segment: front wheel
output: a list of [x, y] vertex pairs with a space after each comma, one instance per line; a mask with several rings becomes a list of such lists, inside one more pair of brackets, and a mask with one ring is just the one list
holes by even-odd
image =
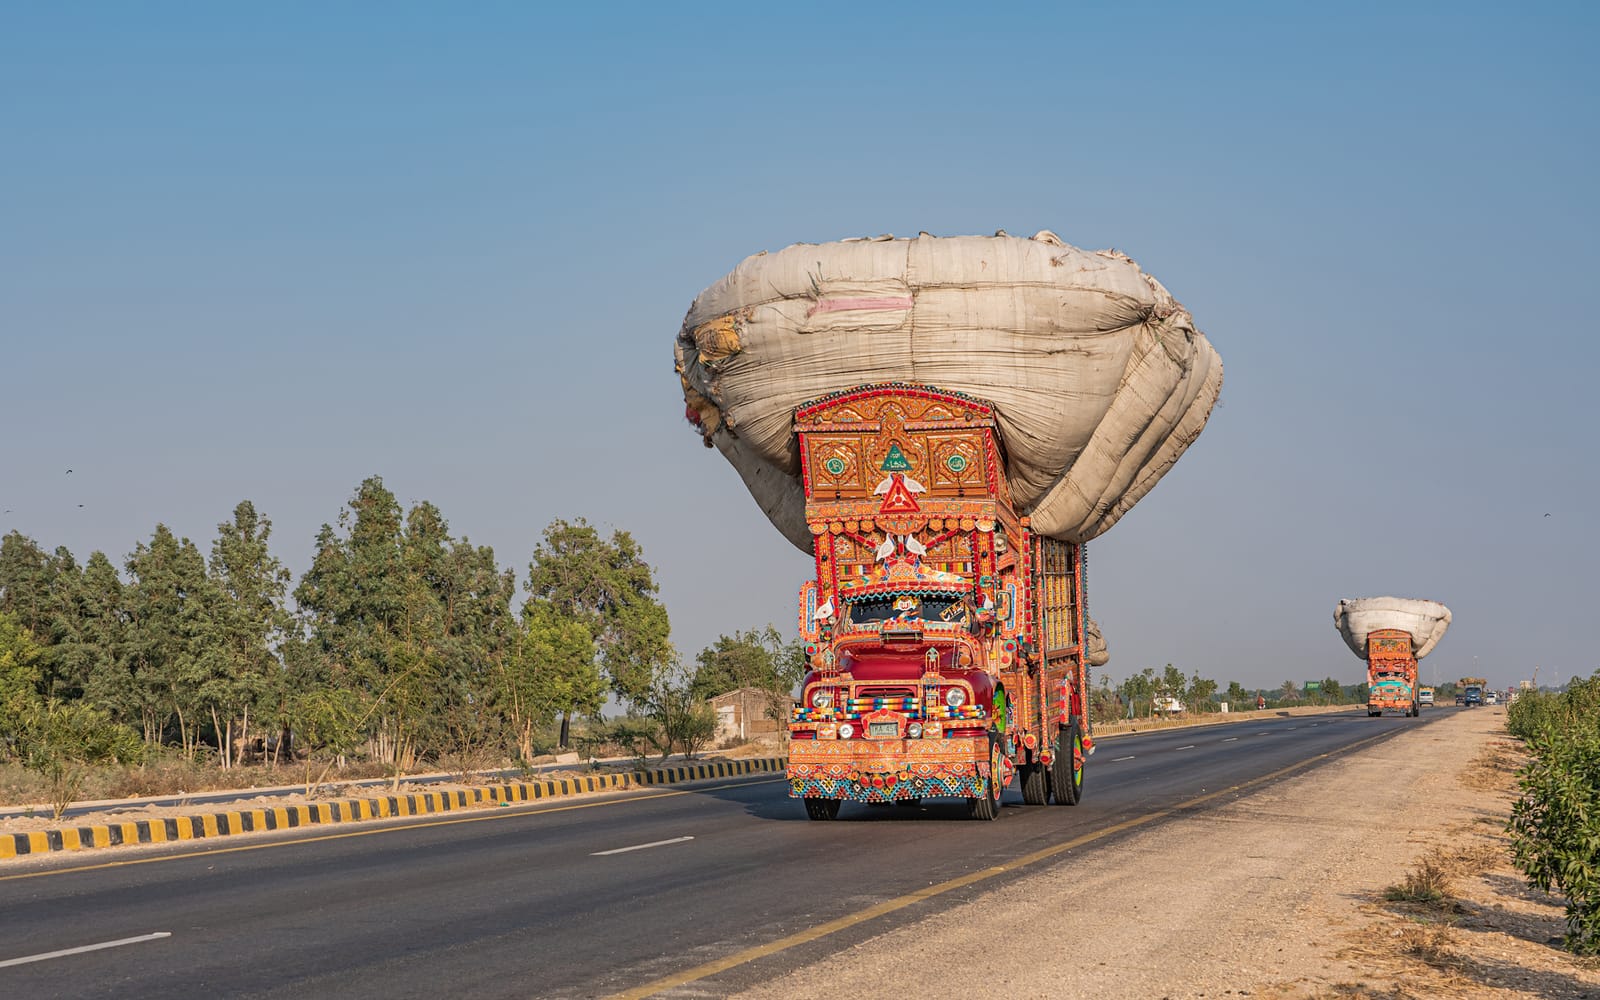
[[1052, 787], [1057, 804], [1076, 805], [1082, 800], [1084, 775], [1082, 734], [1079, 722], [1075, 716], [1067, 725], [1059, 729], [1055, 761], [1050, 771]]
[[806, 797], [804, 801], [808, 817], [812, 820], [822, 821], [835, 819], [840, 809], [841, 800], [817, 797]]
[[998, 818], [1000, 810], [1001, 787], [1000, 783], [1001, 765], [1001, 748], [999, 740], [991, 736], [989, 759], [989, 775], [987, 783], [987, 794], [981, 796], [968, 798], [969, 818], [988, 821]]

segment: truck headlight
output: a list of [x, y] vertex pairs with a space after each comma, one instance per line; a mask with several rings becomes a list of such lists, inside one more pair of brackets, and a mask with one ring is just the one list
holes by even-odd
[[945, 694], [945, 703], [952, 709], [961, 707], [966, 702], [966, 695], [964, 690], [960, 688], [949, 688]]
[[854, 727], [849, 723], [845, 723], [839, 726], [838, 735], [839, 739], [849, 739], [853, 737], [854, 733]]
[[831, 707], [833, 703], [833, 698], [831, 692], [820, 689], [813, 692], [811, 696], [811, 704], [813, 708], [820, 709], [826, 709]]
[[909, 738], [916, 739], [921, 737], [923, 733], [923, 728], [921, 723], [917, 722], [911, 722], [907, 728], [907, 734]]

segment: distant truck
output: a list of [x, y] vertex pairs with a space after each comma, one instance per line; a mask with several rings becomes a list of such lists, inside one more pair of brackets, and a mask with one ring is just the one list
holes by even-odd
[[1458, 683], [1463, 695], [1463, 704], [1468, 707], [1484, 705], [1484, 690], [1487, 684], [1486, 678], [1462, 678]]
[[1418, 688], [1418, 696], [1417, 700], [1419, 705], [1433, 706], [1435, 703], [1435, 691], [1434, 687], [1424, 686]]
[[1418, 682], [1418, 661], [1432, 651], [1452, 620], [1449, 609], [1438, 602], [1397, 597], [1379, 597], [1341, 600], [1334, 614], [1336, 627], [1353, 653], [1367, 661], [1368, 717], [1380, 716], [1385, 711], [1398, 711], [1410, 717], [1419, 716], [1422, 702]]

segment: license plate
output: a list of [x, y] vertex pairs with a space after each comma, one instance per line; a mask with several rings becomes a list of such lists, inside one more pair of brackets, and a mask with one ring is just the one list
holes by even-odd
[[899, 728], [897, 722], [889, 721], [887, 722], [871, 722], [868, 727], [868, 738], [894, 738], [898, 736]]

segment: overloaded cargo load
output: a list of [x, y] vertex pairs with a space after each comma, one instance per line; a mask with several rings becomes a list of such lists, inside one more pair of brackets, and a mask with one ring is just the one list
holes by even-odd
[[1338, 603], [1334, 616], [1336, 627], [1353, 653], [1364, 660], [1368, 658], [1368, 634], [1383, 630], [1397, 630], [1410, 634], [1413, 655], [1419, 660], [1429, 654], [1443, 636], [1451, 621], [1451, 613], [1445, 605], [1435, 601], [1392, 597], [1374, 597], [1342, 600]]
[[1102, 534], [1147, 493], [1199, 435], [1221, 390], [1222, 366], [1216, 353], [1183, 306], [1130, 259], [1115, 251], [1080, 251], [1045, 230], [1032, 237], [877, 238], [795, 246], [750, 257], [694, 300], [674, 346], [689, 418], [738, 470], [754, 498], [779, 530], [801, 550], [812, 552], [793, 423], [797, 407], [845, 387], [893, 382], [938, 386], [995, 403], [1012, 501], [1037, 533], [1078, 544]]
[[1107, 643], [1096, 620], [1085, 614], [1085, 642], [1086, 652], [1085, 659], [1089, 666], [1098, 667], [1106, 665], [1110, 658]]

